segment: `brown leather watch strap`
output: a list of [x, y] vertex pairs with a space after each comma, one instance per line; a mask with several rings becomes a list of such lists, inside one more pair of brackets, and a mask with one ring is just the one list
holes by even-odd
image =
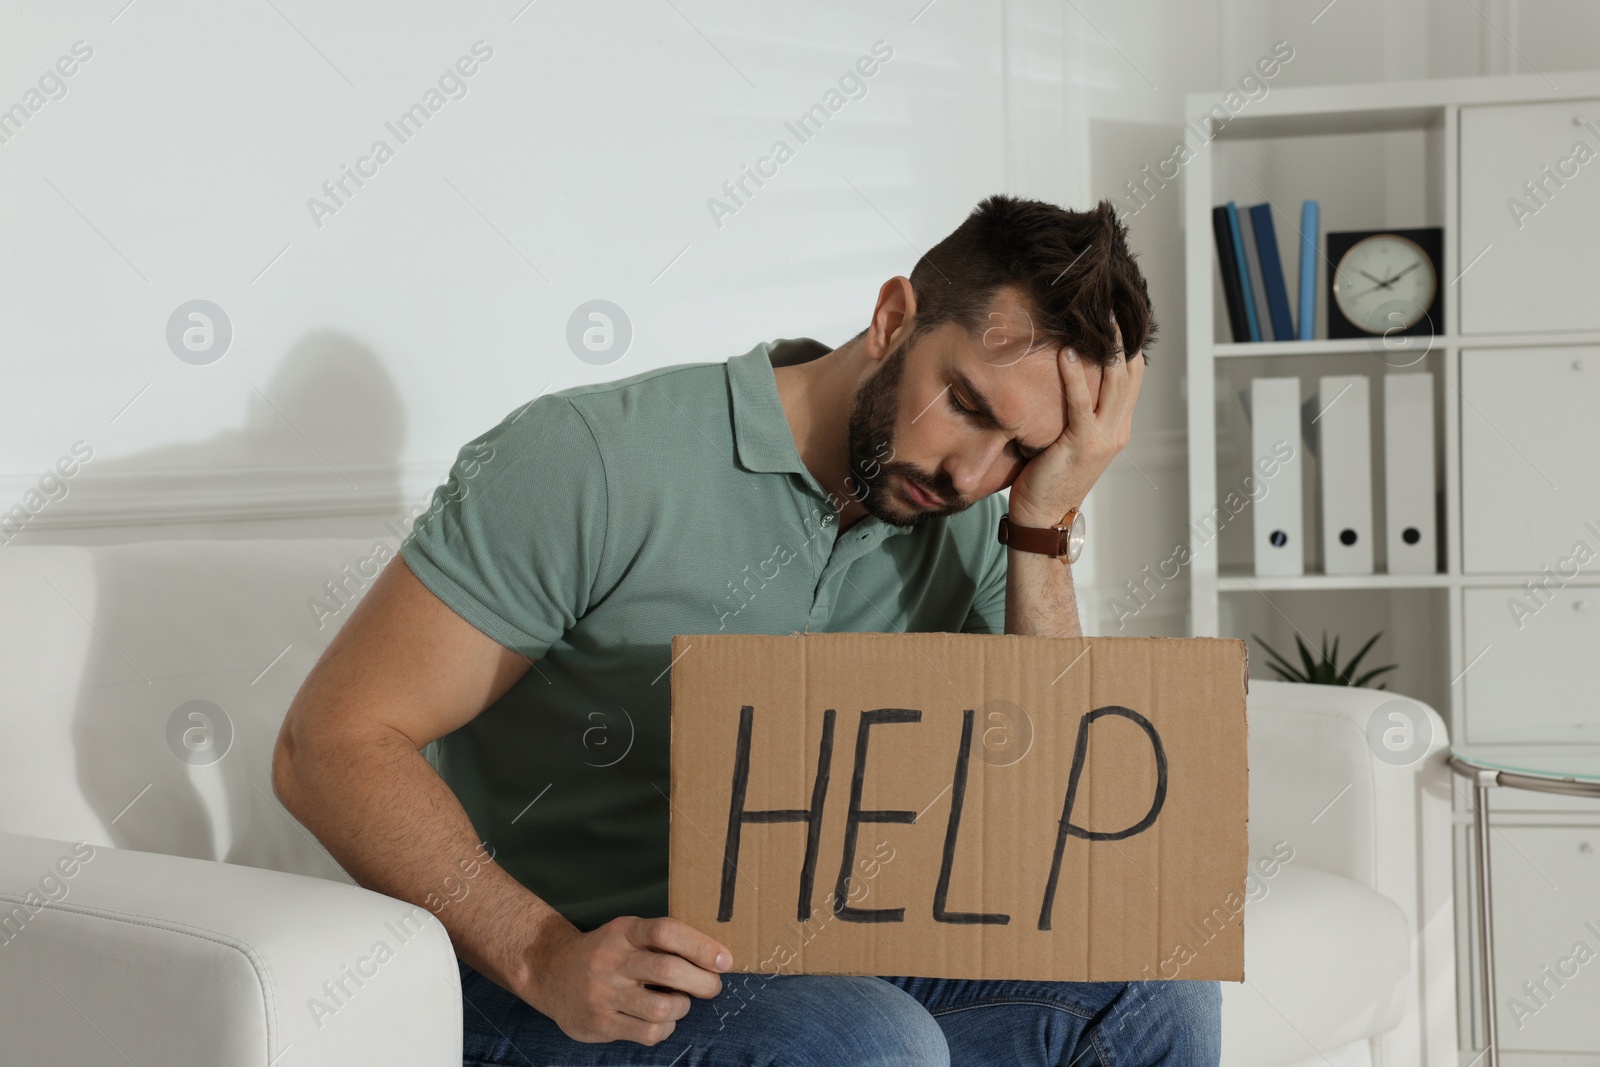
[[1065, 559], [1069, 551], [1069, 536], [1073, 513], [1069, 512], [1058, 527], [1030, 527], [1012, 523], [1008, 513], [1001, 516], [998, 529], [998, 538], [1001, 543], [1017, 549]]

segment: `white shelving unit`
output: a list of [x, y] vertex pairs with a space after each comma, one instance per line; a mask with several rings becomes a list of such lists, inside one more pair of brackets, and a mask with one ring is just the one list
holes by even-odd
[[[1245, 106], [1202, 147], [1184, 167], [1190, 520], [1201, 523], [1249, 468], [1249, 430], [1237, 393], [1251, 377], [1298, 375], [1305, 396], [1319, 374], [1370, 374], [1422, 368], [1434, 372], [1440, 568], [1433, 575], [1388, 575], [1383, 570], [1381, 459], [1374, 470], [1379, 574], [1323, 575], [1314, 544], [1303, 577], [1257, 577], [1252, 571], [1249, 509], [1190, 546], [1192, 634], [1244, 637], [1261, 627], [1281, 652], [1292, 652], [1294, 631], [1342, 633], [1346, 654], [1378, 628], [1387, 632], [1362, 666], [1399, 661], [1388, 687], [1436, 707], [1455, 736], [1473, 739], [1549, 706], [1564, 709], [1549, 728], [1562, 743], [1600, 738], [1600, 624], [1582, 619], [1586, 596], [1600, 616], [1600, 563], [1563, 582], [1540, 612], [1543, 635], [1511, 637], [1499, 600], [1515, 598], [1578, 539], [1600, 551], [1600, 402], [1585, 420], [1574, 405], [1600, 393], [1600, 158], [1548, 190], [1536, 215], [1513, 228], [1506, 200], [1526, 193], [1514, 175], [1538, 180], [1581, 139], [1600, 151], [1600, 74], [1581, 73], [1276, 89]], [[1271, 201], [1288, 289], [1298, 324], [1299, 208], [1303, 198], [1321, 201], [1320, 253], [1328, 231], [1438, 226], [1443, 228], [1444, 321], [1429, 338], [1235, 343], [1227, 332], [1211, 219], [1212, 208], [1231, 199], [1243, 206]], [[1511, 1000], [1580, 938], [1600, 952], [1576, 916], [1600, 921], [1600, 805], [1504, 790], [1492, 803], [1502, 1064], [1600, 1065], [1600, 960], [1526, 1016], [1514, 1017]], [[1457, 969], [1461, 1049], [1473, 1048], [1479, 1031], [1470, 931], [1469, 798], [1465, 787], [1457, 790]], [[1319, 484], [1311, 461], [1305, 486], [1307, 537], [1315, 538]], [[1325, 337], [1328, 263], [1319, 263], [1316, 337]], [[1203, 116], [1222, 96], [1211, 92], [1187, 98], [1185, 116]], [[1586, 514], [1595, 522], [1592, 537], [1575, 520]], [[1271, 676], [1256, 655], [1255, 676]]]

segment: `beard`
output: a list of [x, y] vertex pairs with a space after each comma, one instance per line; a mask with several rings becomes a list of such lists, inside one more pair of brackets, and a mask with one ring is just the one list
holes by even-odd
[[[907, 463], [895, 461], [894, 434], [900, 408], [901, 385], [908, 347], [913, 338], [907, 338], [891, 352], [877, 372], [857, 387], [848, 420], [849, 492], [870, 514], [893, 526], [916, 527], [930, 520], [960, 512], [967, 507], [944, 476], [930, 476]], [[891, 491], [898, 474], [935, 499], [948, 502], [942, 506], [926, 510], [904, 502]]]

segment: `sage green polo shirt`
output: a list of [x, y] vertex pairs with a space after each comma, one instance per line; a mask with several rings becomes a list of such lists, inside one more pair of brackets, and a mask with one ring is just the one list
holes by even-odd
[[725, 362], [680, 364], [542, 395], [463, 447], [449, 477], [401, 545], [406, 564], [440, 599], [490, 638], [536, 661], [520, 680], [472, 721], [425, 748], [428, 759], [455, 792], [492, 854], [513, 876], [586, 932], [617, 916], [667, 914], [670, 642], [676, 634], [831, 632], [1004, 632], [1006, 550], [995, 538], [1004, 499], [999, 493], [912, 530], [866, 516], [838, 537], [835, 506], [799, 456], [777, 389], [773, 366], [822, 356], [828, 347], [803, 338], [766, 342]]

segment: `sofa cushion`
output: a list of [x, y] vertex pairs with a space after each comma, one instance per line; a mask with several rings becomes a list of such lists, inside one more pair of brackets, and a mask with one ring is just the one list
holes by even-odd
[[1342, 876], [1291, 863], [1282, 867], [1261, 898], [1248, 902], [1245, 909], [1245, 982], [1223, 984], [1223, 1064], [1227, 1067], [1283, 1067], [1392, 1029], [1402, 1017], [1412, 947], [1405, 916], [1390, 898]]

